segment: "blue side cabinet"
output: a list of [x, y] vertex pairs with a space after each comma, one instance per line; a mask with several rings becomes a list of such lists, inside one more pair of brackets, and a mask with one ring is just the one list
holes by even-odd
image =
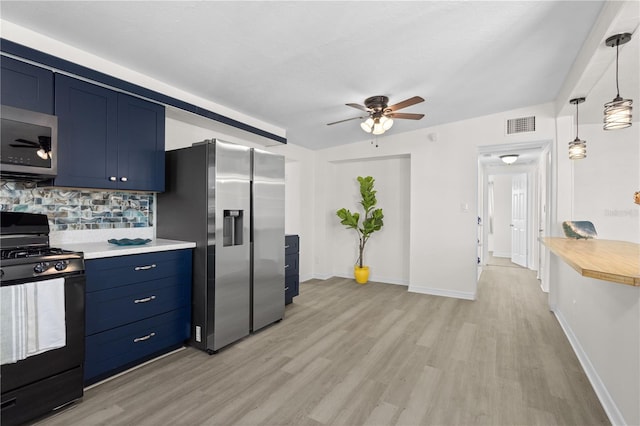
[[289, 304], [292, 303], [294, 297], [299, 295], [299, 235], [285, 235], [285, 304]]
[[163, 106], [124, 94], [61, 74], [55, 74], [55, 112], [58, 117], [58, 175], [54, 182], [56, 186], [105, 189], [135, 190], [160, 192], [164, 191], [164, 163], [165, 111]]
[[86, 260], [86, 294], [85, 385], [91, 384], [181, 346], [190, 336], [191, 320], [192, 250], [171, 251]]
[[29, 64], [4, 56], [0, 56], [0, 64], [1, 68], [0, 75], [0, 100], [2, 104], [33, 111], [49, 114], [54, 114], [54, 83], [52, 71]]

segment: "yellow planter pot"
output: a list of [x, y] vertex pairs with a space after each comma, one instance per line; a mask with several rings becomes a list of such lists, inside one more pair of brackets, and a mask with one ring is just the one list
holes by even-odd
[[357, 266], [354, 266], [354, 276], [357, 283], [361, 284], [365, 284], [368, 282], [369, 274], [369, 267], [365, 266], [361, 268]]

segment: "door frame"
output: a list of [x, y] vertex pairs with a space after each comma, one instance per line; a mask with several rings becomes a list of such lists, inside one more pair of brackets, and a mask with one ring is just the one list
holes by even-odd
[[[482, 165], [481, 159], [488, 154], [497, 155], [507, 153], [515, 153], [539, 149], [539, 155], [535, 164], [519, 166], [510, 166], [508, 171], [504, 165], [502, 173], [508, 174], [527, 173], [528, 177], [530, 193], [528, 197], [532, 205], [527, 210], [529, 215], [527, 236], [530, 241], [528, 251], [531, 255], [533, 262], [528, 262], [530, 269], [538, 271], [540, 264], [547, 265], [546, 270], [539, 277], [543, 291], [548, 292], [548, 261], [541, 260], [541, 256], [548, 255], [547, 251], [540, 249], [538, 230], [541, 222], [545, 230], [550, 230], [553, 207], [553, 166], [553, 140], [543, 140], [542, 141], [522, 142], [506, 144], [485, 145], [478, 147], [477, 175], [478, 179], [477, 209], [478, 215], [482, 217], [482, 222], [486, 224], [485, 218], [488, 218], [488, 176], [496, 173], [497, 168], [493, 169], [488, 169]], [[545, 161], [547, 167], [544, 167], [545, 177], [542, 181], [545, 185], [545, 196], [546, 210], [542, 214], [539, 185], [541, 180], [538, 176], [541, 170], [540, 161]], [[482, 226], [482, 262], [480, 266], [485, 265], [488, 254], [488, 226]], [[478, 274], [475, 282], [480, 278], [481, 268], [477, 268]]]

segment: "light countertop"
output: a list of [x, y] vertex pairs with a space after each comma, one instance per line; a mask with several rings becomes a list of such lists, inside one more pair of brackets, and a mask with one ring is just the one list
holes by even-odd
[[71, 243], [62, 244], [61, 248], [69, 250], [84, 252], [84, 259], [94, 259], [118, 256], [140, 254], [163, 251], [193, 248], [196, 246], [195, 242], [191, 242], [163, 239], [154, 239], [150, 242], [143, 245], [119, 246], [107, 242]]
[[554, 237], [544, 237], [539, 240], [553, 253], [559, 257], [579, 273], [584, 276], [633, 286], [640, 286], [640, 244], [622, 241], [591, 239], [574, 239]]

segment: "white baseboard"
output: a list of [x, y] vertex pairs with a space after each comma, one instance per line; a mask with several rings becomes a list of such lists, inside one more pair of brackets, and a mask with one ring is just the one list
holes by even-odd
[[493, 257], [508, 258], [510, 259], [511, 257], [511, 253], [507, 252], [493, 252], [492, 255]]
[[[369, 280], [371, 282], [376, 282], [381, 283], [398, 285], [407, 286], [409, 285], [407, 281], [393, 278], [381, 277], [370, 275]], [[335, 274], [332, 276], [349, 279], [354, 279], [353, 274], [349, 275], [343, 274]]]
[[476, 292], [464, 292], [452, 290], [440, 289], [422, 286], [410, 285], [408, 291], [411, 292], [431, 295], [448, 297], [467, 300], [476, 300]]
[[313, 274], [309, 275], [305, 275], [304, 277], [304, 281], [302, 275], [300, 278], [300, 282], [302, 282], [311, 279], [327, 280], [333, 276], [332, 274]]
[[596, 370], [562, 313], [552, 308], [552, 311], [558, 320], [576, 355], [607, 415], [610, 421], [614, 425], [626, 425], [624, 418], [607, 389], [605, 385], [600, 378]]

